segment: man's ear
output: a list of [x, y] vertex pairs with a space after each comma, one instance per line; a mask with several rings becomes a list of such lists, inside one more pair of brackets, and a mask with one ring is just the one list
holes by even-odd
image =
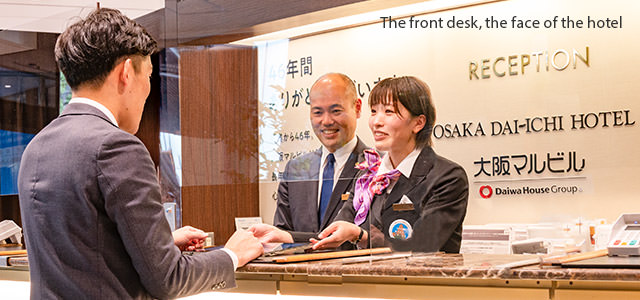
[[122, 94], [124, 93], [130, 79], [130, 75], [127, 75], [128, 70], [132, 69], [131, 61], [129, 64], [129, 68], [126, 67], [127, 63], [131, 59], [126, 59], [126, 60], [119, 62], [114, 68], [109, 75], [109, 78], [113, 78], [111, 82], [117, 86], [118, 93]]
[[134, 72], [135, 72], [132, 59], [128, 58], [123, 61], [122, 71], [120, 75], [120, 79], [122, 83], [126, 86], [128, 86], [133, 78]]
[[360, 98], [359, 97], [356, 101], [355, 105], [356, 113], [357, 118], [360, 118], [361, 110], [362, 106], [362, 102]]

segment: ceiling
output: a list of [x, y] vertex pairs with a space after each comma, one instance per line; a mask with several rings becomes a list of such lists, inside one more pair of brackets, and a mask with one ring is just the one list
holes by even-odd
[[347, 16], [420, 2], [429, 1], [427, 0], [275, 0], [165, 0], [165, 8], [135, 19], [164, 47], [172, 47], [180, 45], [200, 45], [223, 44], [258, 35]]
[[98, 1], [102, 7], [116, 8], [145, 27], [150, 34], [158, 41], [161, 48], [173, 47], [180, 45], [206, 45], [227, 43], [255, 36], [291, 28], [353, 15], [422, 2], [489, 2], [502, 0], [463, 0], [457, 1], [445, 0], [439, 1], [425, 0], [239, 0], [46, 0], [0, 0], [0, 55], [30, 50], [37, 47], [36, 32], [45, 33], [61, 33], [67, 26], [84, 17], [95, 8]]
[[96, 7], [96, 3], [100, 2], [101, 7], [117, 8], [129, 17], [134, 19], [160, 9], [164, 8], [165, 0], [102, 0], [98, 1], [82, 0], [0, 0], [0, 30], [21, 31], [60, 33], [77, 18], [85, 16]]
[[289, 28], [365, 12], [425, 1], [424, 0], [241, 0], [0, 0], [0, 55], [33, 49], [36, 43], [35, 32], [48, 33], [61, 33], [67, 26], [84, 17], [95, 8], [98, 1], [102, 7], [116, 8], [145, 27], [163, 48], [183, 44], [208, 44], [225, 43], [253, 36]]
[[[165, 39], [172, 41], [170, 45], [204, 37], [217, 36], [231, 36], [240, 35], [237, 39], [262, 33], [265, 29], [257, 30], [252, 26], [312, 12], [359, 2], [368, 2], [368, 6], [372, 9], [384, 2], [394, 2], [399, 3], [425, 0], [328, 0], [321, 1], [313, 0], [99, 0], [0, 0], [0, 55], [34, 49], [37, 43], [34, 32], [49, 33], [59, 33], [78, 19], [84, 17], [95, 8], [98, 1], [102, 7], [116, 8], [146, 27], [150, 34], [159, 41], [161, 46], [165, 47]], [[286, 21], [280, 27], [271, 25], [265, 31], [271, 31], [298, 24]], [[330, 11], [325, 18], [335, 17], [335, 11]], [[307, 22], [313, 18], [305, 17]]]

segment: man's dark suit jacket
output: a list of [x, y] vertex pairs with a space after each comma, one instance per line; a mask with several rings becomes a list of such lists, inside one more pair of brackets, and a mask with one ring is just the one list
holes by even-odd
[[354, 183], [358, 171], [355, 167], [356, 163], [364, 160], [363, 151], [368, 147], [358, 138], [356, 147], [350, 155], [333, 189], [331, 197], [322, 222], [318, 225], [318, 185], [320, 164], [322, 152], [321, 148], [315, 151], [299, 157], [287, 163], [283, 176], [279, 185], [277, 206], [274, 218], [274, 226], [290, 232], [295, 242], [308, 242], [310, 237], [314, 237], [331, 223], [344, 203], [342, 195], [350, 191]]
[[[385, 245], [390, 246], [397, 251], [406, 251], [429, 252], [442, 251], [452, 253], [458, 253], [460, 249], [462, 229], [462, 225], [466, 212], [468, 197], [468, 181], [467, 176], [463, 168], [457, 164], [438, 155], [429, 147], [425, 147], [418, 156], [409, 178], [401, 174], [389, 195], [378, 195], [374, 198], [367, 218], [363, 224], [367, 224], [371, 221], [384, 235]], [[405, 220], [410, 224], [413, 230], [412, 236], [406, 240], [392, 238], [389, 233], [389, 226], [396, 220]], [[343, 206], [336, 219], [353, 223], [355, 215], [351, 197], [349, 202]], [[399, 203], [405, 195], [412, 203], [412, 209], [393, 207], [393, 203]], [[373, 214], [379, 214], [374, 216], [373, 220], [369, 217]], [[380, 220], [380, 225], [374, 220]], [[377, 204], [380, 209], [375, 210]], [[382, 204], [376, 201], [384, 201]]]
[[235, 286], [233, 263], [228, 254], [221, 250], [184, 256], [174, 243], [169, 225], [165, 218], [155, 168], [147, 150], [138, 138], [114, 126], [103, 113], [90, 105], [74, 103], [66, 107], [60, 116], [43, 129], [30, 143], [23, 154], [18, 180], [20, 205], [30, 268], [32, 299], [88, 299], [173, 298], [218, 288]]

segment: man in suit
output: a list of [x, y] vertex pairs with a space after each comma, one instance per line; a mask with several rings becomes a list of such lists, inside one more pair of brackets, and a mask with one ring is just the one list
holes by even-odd
[[274, 226], [285, 231], [276, 230], [272, 227], [262, 224], [251, 229], [264, 242], [274, 241], [283, 242], [306, 242], [331, 223], [347, 198], [357, 172], [355, 164], [363, 159], [362, 153], [367, 147], [355, 134], [357, 120], [360, 116], [361, 106], [353, 81], [342, 73], [329, 73], [320, 77], [312, 86], [310, 92], [310, 121], [315, 134], [322, 145], [318, 150], [301, 156], [287, 163], [278, 188], [277, 206], [274, 218]]
[[133, 135], [138, 129], [145, 101], [150, 91], [151, 60], [149, 55], [157, 50], [156, 42], [142, 27], [115, 10], [101, 8], [71, 26], [59, 36], [55, 49], [55, 57], [72, 90], [73, 98], [60, 115], [34, 137], [23, 154], [18, 180], [20, 205], [29, 259], [32, 298], [96, 299], [151, 298], [172, 298], [235, 285], [234, 270], [262, 253], [262, 245], [250, 232], [236, 232], [221, 250], [185, 255], [179, 249], [194, 249], [189, 243], [207, 236], [201, 231], [187, 226], [172, 233], [164, 215], [155, 167], [144, 145]]

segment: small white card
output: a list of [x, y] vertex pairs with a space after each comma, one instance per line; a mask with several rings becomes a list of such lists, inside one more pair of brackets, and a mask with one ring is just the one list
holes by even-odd
[[215, 245], [214, 238], [214, 232], [206, 232], [208, 236], [205, 238], [204, 247], [211, 247]]
[[256, 224], [260, 224], [263, 222], [262, 221], [261, 217], [236, 217], [235, 220], [236, 230], [247, 230], [252, 225]]

